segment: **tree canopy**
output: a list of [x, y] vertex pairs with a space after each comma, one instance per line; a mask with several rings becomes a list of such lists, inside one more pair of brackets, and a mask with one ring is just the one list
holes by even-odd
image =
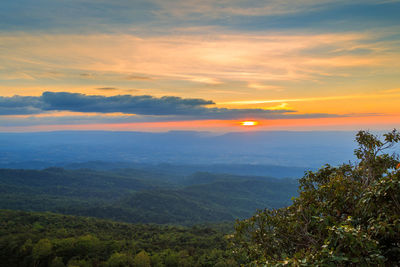
[[231, 225], [209, 225], [188, 227], [147, 224], [131, 224], [93, 218], [47, 213], [30, 212], [6, 210], [0, 210], [0, 266], [14, 267], [61, 267], [69, 266], [90, 267], [94, 266], [103, 267], [109, 267], [150, 266], [154, 267], [171, 266], [228, 266], [240, 266], [229, 252], [228, 243], [223, 228], [231, 229]]
[[237, 221], [235, 232], [232, 238], [235, 255], [249, 264], [275, 266], [361, 266], [377, 265], [396, 266], [400, 260], [400, 181], [399, 158], [395, 153], [389, 154], [387, 149], [393, 149], [394, 145], [400, 141], [400, 134], [396, 129], [380, 137], [365, 131], [361, 131], [355, 136], [358, 144], [355, 154], [358, 160], [354, 163], [350, 163], [335, 167], [327, 165], [315, 172], [307, 172], [304, 177], [300, 179], [299, 196], [293, 199], [293, 204], [287, 207], [278, 209], [258, 211], [253, 217], [242, 221]]

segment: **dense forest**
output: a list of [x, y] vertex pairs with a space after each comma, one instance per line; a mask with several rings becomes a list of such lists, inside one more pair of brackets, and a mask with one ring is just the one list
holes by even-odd
[[136, 266], [239, 266], [228, 248], [228, 241], [224, 233], [229, 226], [219, 225], [216, 229], [205, 226], [194, 226], [190, 228], [175, 226], [162, 226], [151, 224], [130, 224], [92, 218], [60, 215], [58, 214], [0, 210], [0, 265], [9, 267], [18, 266], [49, 266], [53, 267], [70, 266], [88, 267], [93, 266], [108, 266], [113, 267]]
[[[0, 262], [5, 266], [233, 266], [398, 266], [400, 259], [400, 165], [395, 145], [400, 141], [400, 133], [395, 130], [380, 137], [361, 130], [356, 136], [359, 147], [354, 151], [358, 161], [337, 166], [326, 165], [316, 171], [309, 171], [297, 182], [293, 180], [220, 174], [200, 173], [179, 177], [165, 173], [158, 184], [157, 174], [141, 170], [122, 170], [108, 171], [51, 169], [39, 170], [0, 170], [1, 208], [27, 210], [48, 210], [64, 214], [0, 210]], [[101, 217], [109, 219], [64, 215], [68, 213], [79, 215]], [[219, 224], [195, 225], [201, 222], [219, 222]], [[141, 223], [137, 224], [119, 222], [114, 220]], [[245, 215], [253, 212], [259, 209], [252, 217]], [[240, 218], [233, 227], [234, 218]]]
[[0, 208], [7, 209], [35, 211], [49, 211], [67, 214], [98, 217], [136, 223], [180, 224], [185, 225], [208, 222], [232, 221], [237, 218], [247, 218], [258, 209], [267, 208], [279, 208], [290, 204], [290, 198], [297, 194], [297, 182], [293, 179], [277, 179], [268, 177], [244, 176], [199, 172], [192, 175], [178, 175], [164, 172], [130, 169], [123, 169], [111, 171], [99, 171], [83, 169], [77, 170], [68, 170], [60, 168], [50, 168], [42, 170], [26, 170], [0, 169]]

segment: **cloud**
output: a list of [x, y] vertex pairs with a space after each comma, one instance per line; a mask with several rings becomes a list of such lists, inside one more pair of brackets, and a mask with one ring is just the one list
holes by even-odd
[[355, 99], [353, 100], [360, 99], [375, 99], [393, 97], [399, 97], [400, 90], [393, 89], [395, 90], [384, 90], [377, 94], [370, 94], [348, 95], [344, 95], [330, 96], [320, 97], [298, 98], [279, 99], [257, 100], [247, 100], [239, 101], [221, 102], [217, 104], [239, 105], [258, 104], [273, 103], [296, 102], [304, 102], [321, 101], [340, 100], [351, 99], [349, 100]]
[[137, 92], [140, 90], [136, 89], [129, 89], [113, 87], [96, 87], [98, 88], [93, 88], [99, 91], [108, 92], [120, 91], [127, 92]]
[[282, 103], [276, 106], [270, 107], [267, 108], [270, 110], [276, 110], [289, 109], [289, 107], [288, 103]]
[[151, 79], [153, 78], [144, 76], [132, 75], [128, 75], [130, 76], [126, 76], [125, 79], [128, 80], [145, 80], [143, 81], [153, 80]]
[[330, 117], [339, 115], [325, 114], [311, 114], [303, 115], [291, 114], [296, 111], [282, 108], [280, 109], [262, 109], [258, 108], [250, 109], [237, 109], [208, 107], [215, 104], [214, 101], [194, 98], [183, 98], [171, 96], [166, 96], [158, 98], [148, 95], [133, 96], [129, 95], [104, 96], [98, 95], [88, 95], [76, 93], [62, 92], [45, 92], [40, 96], [36, 97], [32, 96], [26, 96], [0, 97], [0, 115], [10, 115], [33, 114], [43, 113], [52, 111], [66, 111], [88, 113], [113, 113], [134, 114], [144, 116], [151, 116], [169, 120], [176, 120], [189, 119], [193, 120], [210, 119], [234, 119], [247, 117], [258, 118], [278, 118], [315, 117]]
[[[33, 35], [25, 34], [0, 35], [3, 53], [0, 54], [0, 59], [4, 68], [4, 77], [12, 77], [24, 70], [22, 79], [39, 79], [38, 72], [47, 72], [50, 68], [60, 73], [67, 73], [74, 69], [80, 78], [113, 79], [128, 80], [138, 83], [148, 83], [152, 81], [151, 76], [162, 80], [185, 81], [215, 85], [229, 81], [239, 81], [262, 85], [271, 81], [314, 81], [324, 79], [327, 72], [330, 76], [352, 75], [355, 71], [365, 71], [371, 68], [380, 71], [398, 66], [399, 58], [397, 43], [388, 41], [380, 41], [371, 33], [287, 34], [272, 33], [254, 34], [223, 34], [216, 32], [205, 35], [181, 35], [137, 38], [137, 36], [123, 34], [81, 35], [37, 34]], [[356, 49], [364, 49], [372, 52], [367, 56], [350, 52]], [[100, 73], [94, 77], [93, 73]]]
[[17, 96], [9, 97], [0, 97], [0, 115], [10, 115], [33, 114], [38, 114], [42, 112], [43, 103], [40, 98], [36, 97]]
[[247, 86], [249, 88], [259, 90], [263, 90], [270, 91], [268, 90], [275, 91], [281, 91], [284, 89], [280, 86], [272, 85], [261, 84], [259, 83], [249, 82]]
[[[87, 95], [78, 93], [58, 92], [44, 92], [41, 96], [37, 97], [31, 96], [27, 96], [0, 97], [0, 115], [7, 115], [34, 114], [50, 111], [68, 111], [90, 113], [114, 113], [118, 112], [126, 114], [132, 114], [156, 116], [180, 116], [196, 118], [209, 118], [213, 117], [225, 119], [247, 115], [248, 116], [265, 116], [277, 112], [260, 109], [244, 109], [208, 108], [208, 106], [215, 104], [214, 101], [194, 98], [183, 98], [171, 96], [166, 96], [158, 98], [148, 95], [133, 96], [129, 95], [104, 96], [98, 95]], [[278, 112], [294, 112], [290, 110], [283, 110]]]
[[60, 110], [82, 112], [92, 112], [105, 113], [120, 112], [130, 114], [153, 115], [183, 115], [194, 114], [200, 110], [205, 109], [203, 106], [215, 104], [213, 101], [199, 99], [184, 99], [179, 97], [167, 96], [159, 98], [147, 95], [136, 96], [126, 95], [109, 96], [111, 97], [96, 95], [88, 95], [76, 93], [58, 92], [44, 92], [40, 98], [43, 101], [43, 110]]
[[114, 87], [102, 87], [98, 88], [94, 88], [101, 91], [113, 91], [120, 90], [118, 88]]
[[[82, 32], [89, 31], [103, 32], [132, 30], [133, 25], [145, 32], [151, 32], [177, 25], [188, 24], [193, 27], [200, 26], [232, 24], [236, 25], [250, 22], [256, 24], [252, 19], [261, 17], [274, 20], [278, 17], [289, 17], [289, 21], [292, 15], [305, 14], [309, 17], [318, 17], [318, 12], [335, 9], [329, 13], [339, 17], [343, 13], [350, 17], [350, 12], [371, 14], [376, 6], [385, 3], [390, 7], [395, 6], [396, 1], [371, 0], [354, 0], [350, 2], [343, 0], [267, 0], [263, 1], [255, 0], [242, 1], [238, 0], [205, 0], [201, 1], [193, 0], [180, 1], [172, 0], [152, 0], [140, 1], [118, 0], [109, 1], [99, 0], [82, 0], [66, 1], [42, 0], [38, 2], [29, 0], [21, 0], [17, 1], [0, 1], [1, 29], [21, 31], [34, 30], [54, 30], [59, 32], [78, 31]], [[375, 12], [373, 16], [368, 16], [375, 21], [390, 16], [395, 18], [396, 12]], [[288, 27], [296, 27], [296, 23], [301, 25], [302, 19], [292, 20]], [[349, 6], [355, 6], [359, 8], [345, 12]], [[335, 10], [338, 6], [345, 10], [340, 13]]]
[[400, 88], [394, 88], [396, 89], [390, 89], [384, 90], [381, 92], [386, 93], [400, 93]]
[[109, 113], [119, 112], [129, 114], [154, 115], [180, 115], [195, 114], [199, 108], [201, 111], [205, 106], [214, 104], [214, 101], [191, 98], [184, 99], [179, 97], [167, 96], [159, 98], [147, 95], [136, 96], [128, 95], [107, 96], [93, 95], [87, 95], [78, 93], [58, 92], [45, 92], [40, 96], [24, 96], [0, 97], [0, 115], [9, 115], [36, 114], [48, 111], [63, 111], [86, 112]]

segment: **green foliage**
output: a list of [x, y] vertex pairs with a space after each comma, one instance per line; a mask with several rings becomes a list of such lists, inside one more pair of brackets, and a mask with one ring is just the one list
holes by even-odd
[[151, 261], [149, 255], [144, 251], [140, 251], [135, 257], [133, 262], [135, 267], [151, 267]]
[[[170, 174], [163, 174], [133, 170], [117, 171], [67, 170], [60, 168], [49, 168], [42, 170], [22, 170], [0, 169], [0, 208], [7, 209], [37, 211], [46, 211], [83, 216], [90, 216], [134, 223], [149, 223], [190, 225], [207, 222], [232, 221], [236, 218], [246, 218], [259, 208], [278, 208], [290, 204], [290, 198], [297, 194], [297, 181], [290, 179], [277, 179], [264, 177], [239, 176], [223, 174], [197, 173], [191, 176], [184, 178], [174, 184], [161, 180]], [[43, 225], [38, 223], [33, 226], [38, 230], [44, 230]]]
[[91, 267], [93, 266], [92, 263], [84, 259], [80, 259], [72, 258], [73, 259], [69, 260], [67, 267]]
[[50, 267], [65, 267], [65, 264], [63, 262], [61, 257], [55, 257], [51, 262], [49, 266]]
[[46, 239], [40, 239], [33, 247], [32, 254], [34, 259], [39, 260], [44, 258], [49, 257], [52, 251], [52, 244], [50, 240]]
[[124, 253], [120, 253], [116, 252], [115, 253], [111, 255], [107, 262], [107, 266], [110, 267], [129, 267], [136, 266], [135, 264], [134, 266], [134, 261], [132, 257], [131, 256]]
[[398, 158], [395, 154], [390, 155], [383, 152], [387, 149], [392, 148], [400, 139], [400, 134], [395, 130], [384, 135], [382, 140], [369, 132], [361, 131], [355, 136], [359, 146], [355, 151], [358, 161], [355, 165], [345, 164], [338, 167], [327, 165], [316, 172], [308, 172], [300, 181], [300, 194], [289, 207], [276, 210], [266, 210], [257, 212], [253, 217], [242, 221], [237, 221], [235, 233], [232, 237], [233, 248], [237, 259], [241, 259], [249, 264], [276, 266], [374, 266], [378, 265], [395, 266], [400, 260], [400, 170], [396, 170], [395, 166], [399, 163]]
[[154, 267], [162, 267], [164, 266], [163, 261], [160, 255], [158, 254], [154, 254], [153, 256], [152, 254], [150, 261], [151, 259], [151, 266]]
[[[225, 237], [225, 233], [208, 226], [197, 226], [191, 227], [120, 223], [111, 221], [92, 218], [69, 216], [57, 214], [0, 210], [0, 266], [12, 267], [17, 266], [25, 267], [32, 266], [78, 266], [83, 267], [102, 266], [150, 266], [154, 267], [169, 266], [213, 266], [219, 262], [235, 262], [228, 249], [228, 242]], [[39, 229], [33, 226], [40, 224], [43, 228]], [[217, 228], [228, 228], [223, 226]]]
[[178, 264], [179, 258], [178, 260], [178, 255], [176, 253], [169, 250], [167, 253], [166, 257], [165, 258], [165, 265], [166, 267], [170, 267], [177, 266]]

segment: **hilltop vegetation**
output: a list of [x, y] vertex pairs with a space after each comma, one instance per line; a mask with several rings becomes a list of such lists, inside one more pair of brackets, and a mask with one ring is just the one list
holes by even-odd
[[360, 147], [354, 151], [359, 161], [354, 165], [344, 164], [338, 167], [327, 165], [316, 172], [309, 172], [300, 181], [300, 194], [291, 206], [275, 210], [266, 210], [257, 212], [254, 216], [237, 224], [233, 241], [238, 255], [246, 254], [247, 264], [274, 266], [398, 266], [400, 259], [400, 168], [398, 156], [382, 153], [386, 149], [391, 148], [396, 143], [400, 141], [400, 134], [396, 130], [384, 135], [383, 140], [367, 132], [359, 132], [356, 138]]

